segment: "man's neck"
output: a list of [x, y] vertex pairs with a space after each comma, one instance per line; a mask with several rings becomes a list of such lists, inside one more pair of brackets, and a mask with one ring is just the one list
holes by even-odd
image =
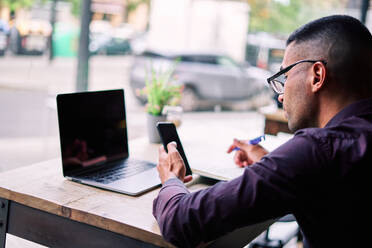
[[348, 98], [341, 96], [334, 96], [330, 97], [323, 97], [320, 101], [319, 107], [318, 124], [317, 126], [322, 128], [338, 113], [344, 108], [352, 103], [356, 101], [356, 100], [352, 98]]

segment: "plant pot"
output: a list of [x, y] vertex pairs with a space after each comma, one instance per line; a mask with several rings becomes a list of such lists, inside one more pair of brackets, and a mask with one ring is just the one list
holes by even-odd
[[166, 121], [166, 115], [161, 115], [157, 116], [155, 115], [147, 114], [147, 123], [148, 135], [150, 143], [161, 143], [161, 140], [157, 130], [156, 125], [158, 122], [162, 122]]

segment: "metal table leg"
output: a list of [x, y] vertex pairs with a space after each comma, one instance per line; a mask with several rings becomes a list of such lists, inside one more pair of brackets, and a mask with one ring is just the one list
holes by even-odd
[[5, 199], [1, 198], [0, 199], [0, 247], [3, 248], [5, 247], [6, 237], [7, 229], [8, 211], [9, 201]]

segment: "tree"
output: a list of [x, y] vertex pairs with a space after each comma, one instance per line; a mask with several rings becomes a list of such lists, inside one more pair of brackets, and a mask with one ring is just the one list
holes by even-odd
[[345, 6], [347, 1], [345, 0], [271, 0], [247, 0], [247, 1], [251, 8], [249, 30], [251, 32], [257, 32], [261, 31], [278, 34], [286, 35], [301, 25], [304, 24], [312, 19], [319, 17], [328, 13], [332, 10], [340, 8]]
[[31, 7], [34, 3], [36, 1], [32, 0], [2, 0], [2, 5], [5, 6], [9, 7], [10, 11], [14, 12], [16, 10], [20, 8], [27, 8]]
[[68, 0], [68, 3], [69, 1], [72, 5], [72, 14], [76, 16], [78, 16], [80, 14], [81, 2], [83, 1], [79, 0]]
[[[144, 4], [150, 5], [150, 0], [127, 0], [127, 17], [129, 13], [136, 10], [136, 9], [139, 5]], [[80, 14], [81, 2], [81, 0], [68, 0], [66, 1], [71, 2], [72, 6], [72, 13], [76, 16]]]

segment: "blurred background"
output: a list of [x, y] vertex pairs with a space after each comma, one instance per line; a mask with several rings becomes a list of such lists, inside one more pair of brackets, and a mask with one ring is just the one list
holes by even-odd
[[[60, 156], [56, 99], [57, 94], [81, 91], [124, 88], [125, 92], [129, 140], [146, 136], [146, 99], [138, 94], [138, 90], [143, 88], [150, 70], [167, 70], [174, 67], [175, 84], [183, 85], [181, 104], [186, 119], [188, 113], [197, 113], [197, 121], [207, 118], [221, 121], [218, 113], [231, 112], [230, 118], [240, 118], [233, 113], [248, 113], [246, 117], [263, 126], [262, 108], [275, 109], [280, 106], [266, 82], [266, 78], [278, 71], [284, 54], [286, 38], [294, 29], [313, 19], [332, 14], [347, 14], [362, 20], [370, 30], [372, 23], [369, 13], [370, 0], [57, 0], [0, 0], [0, 172]], [[11, 247], [28, 247], [26, 242], [20, 244], [16, 242]]]
[[56, 94], [88, 90], [124, 88], [130, 139], [146, 135], [145, 106], [146, 99], [136, 94], [137, 90], [144, 87], [149, 68], [170, 68], [177, 59], [175, 67], [176, 82], [184, 86], [181, 104], [185, 112], [202, 111], [254, 111], [263, 106], [276, 106], [275, 97], [267, 86], [266, 78], [279, 69], [285, 48], [285, 40], [290, 32], [312, 19], [335, 13], [351, 15], [363, 20], [369, 28], [372, 22], [368, 15], [369, 1], [360, 0], [173, 0], [12, 0], [0, 0], [0, 172], [59, 156], [59, 144], [56, 108]]

